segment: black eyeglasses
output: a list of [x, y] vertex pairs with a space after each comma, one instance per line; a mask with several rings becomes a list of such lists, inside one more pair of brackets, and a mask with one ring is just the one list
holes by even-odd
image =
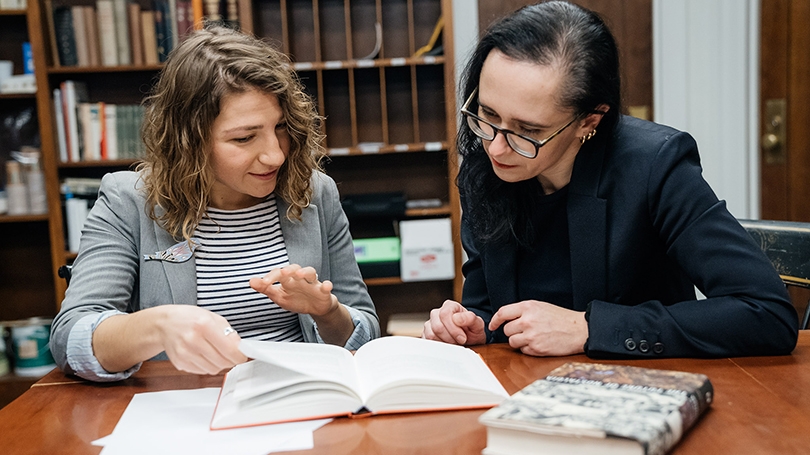
[[527, 158], [533, 159], [538, 155], [539, 149], [559, 134], [580, 117], [576, 116], [566, 124], [554, 132], [548, 137], [539, 141], [534, 139], [507, 129], [501, 128], [487, 121], [475, 114], [469, 111], [469, 106], [479, 90], [477, 87], [471, 94], [463, 106], [460, 111], [466, 118], [467, 123], [473, 133], [480, 138], [486, 140], [493, 141], [498, 133], [503, 134], [508, 144], [516, 153]]

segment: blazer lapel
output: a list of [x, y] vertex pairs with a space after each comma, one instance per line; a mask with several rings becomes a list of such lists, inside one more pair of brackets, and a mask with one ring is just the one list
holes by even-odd
[[302, 211], [301, 221], [290, 221], [286, 216], [287, 209], [290, 205], [277, 196], [276, 200], [282, 232], [290, 264], [298, 264], [303, 267], [312, 266], [321, 273], [322, 263], [322, 248], [318, 246], [313, 247], [313, 245], [326, 241], [326, 237], [321, 235], [318, 213], [318, 207], [312, 203]]
[[574, 310], [584, 311], [589, 302], [595, 299], [605, 299], [607, 294], [607, 271], [606, 222], [607, 200], [598, 197], [598, 189], [605, 152], [605, 144], [601, 141], [593, 141], [584, 145], [576, 157], [569, 189], [568, 213], [569, 235], [572, 274]]
[[[197, 300], [196, 275], [196, 258], [193, 254], [189, 260], [182, 262], [176, 262], [160, 261], [167, 278], [171, 292], [172, 299], [172, 303], [196, 304]], [[164, 251], [179, 242], [161, 228], [155, 223], [156, 238], [158, 247], [157, 251]], [[156, 252], [143, 252], [149, 254]]]

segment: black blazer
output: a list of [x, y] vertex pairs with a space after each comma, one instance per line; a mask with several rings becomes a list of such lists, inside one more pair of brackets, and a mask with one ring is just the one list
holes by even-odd
[[[591, 357], [712, 357], [789, 354], [797, 343], [798, 317], [782, 282], [766, 257], [702, 178], [696, 142], [688, 133], [630, 117], [622, 117], [611, 138], [597, 136], [582, 147], [574, 164], [567, 202], [574, 309], [588, 312], [589, 338], [584, 350]], [[462, 268], [465, 277], [462, 304], [482, 317], [486, 324], [500, 307], [517, 301], [516, 248], [512, 245], [479, 245], [462, 218], [462, 241], [469, 258]], [[502, 329], [486, 334], [489, 342], [507, 342]], [[696, 300], [694, 285], [708, 298]]]

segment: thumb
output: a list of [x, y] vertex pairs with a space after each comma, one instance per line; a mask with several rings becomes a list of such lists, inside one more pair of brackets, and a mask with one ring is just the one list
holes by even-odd
[[453, 314], [452, 318], [454, 323], [459, 327], [463, 328], [467, 328], [473, 325], [477, 319], [477, 315], [471, 311], [464, 311], [457, 313]]

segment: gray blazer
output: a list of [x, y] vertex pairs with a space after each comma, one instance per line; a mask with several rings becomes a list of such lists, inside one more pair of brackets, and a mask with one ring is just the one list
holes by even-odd
[[[197, 304], [195, 257], [184, 262], [144, 261], [144, 255], [162, 251], [178, 242], [147, 215], [138, 172], [124, 171], [104, 175], [98, 198], [83, 227], [79, 253], [73, 265], [73, 274], [59, 313], [52, 323], [51, 350], [57, 363], [65, 372], [72, 372], [67, 362], [66, 355], [69, 334], [77, 321], [86, 316], [112, 310], [130, 313], [164, 304]], [[356, 262], [348, 221], [340, 205], [337, 187], [331, 178], [317, 171], [312, 177], [313, 194], [311, 204], [303, 211], [301, 221], [290, 221], [285, 215], [289, 204], [277, 198], [281, 227], [290, 263], [315, 267], [320, 280], [331, 280], [334, 285], [333, 294], [347, 307], [355, 320], [361, 319], [368, 328], [370, 339], [380, 336], [379, 321]], [[299, 318], [305, 341], [318, 342], [312, 316], [301, 314]]]

